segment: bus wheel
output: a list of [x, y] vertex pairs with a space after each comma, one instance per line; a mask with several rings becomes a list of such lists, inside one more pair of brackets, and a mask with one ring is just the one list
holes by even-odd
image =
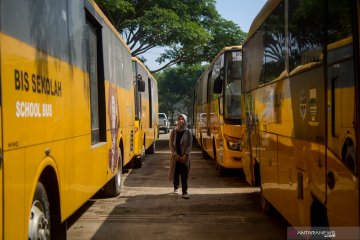
[[139, 156], [134, 159], [134, 163], [133, 168], [136, 169], [143, 167], [142, 166], [142, 158], [144, 157], [141, 156]]
[[39, 182], [37, 185], [30, 213], [29, 221], [28, 234], [28, 239], [32, 240], [43, 239], [50, 239], [50, 213], [48, 197], [45, 189], [42, 183]]
[[209, 156], [206, 151], [202, 148], [201, 147], [201, 151], [203, 159], [209, 159]]
[[310, 211], [311, 211], [310, 215], [311, 219], [311, 226], [322, 227], [328, 227], [329, 225], [327, 215], [327, 211], [326, 207], [315, 198], [313, 196], [313, 203], [312, 203]]
[[260, 197], [260, 201], [261, 207], [263, 211], [266, 215], [271, 215], [272, 209], [272, 207], [268, 200], [264, 197], [263, 192], [261, 187]]
[[254, 169], [254, 186], [260, 186], [261, 184], [260, 171], [260, 167], [259, 163], [255, 160]]
[[154, 154], [155, 152], [155, 140], [146, 151], [146, 153], [150, 154]]
[[226, 175], [225, 172], [226, 172], [226, 168], [225, 168], [219, 164], [217, 163], [216, 162], [216, 167], [218, 175], [222, 177]]
[[223, 175], [224, 177], [225, 173], [226, 169], [219, 164], [217, 158], [217, 153], [216, 149], [215, 140], [213, 140], [213, 149], [214, 159], [216, 163], [216, 168], [218, 175], [222, 177]]
[[115, 176], [105, 185], [104, 189], [104, 193], [108, 196], [114, 197], [119, 195], [121, 193], [122, 181], [122, 152], [120, 148], [119, 151], [118, 170]]

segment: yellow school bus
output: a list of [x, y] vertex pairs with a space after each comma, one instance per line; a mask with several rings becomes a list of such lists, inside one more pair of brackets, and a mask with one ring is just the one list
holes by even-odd
[[359, 1], [346, 0], [310, 1], [270, 0], [265, 5], [253, 22], [246, 40], [243, 45], [242, 101], [246, 130], [244, 145], [244, 172], [249, 183], [261, 186], [262, 206], [266, 211], [273, 207], [279, 211], [292, 226], [359, 226], [359, 149], [358, 145], [359, 129]]
[[117, 32], [93, 1], [68, 1], [64, 0], [50, 1], [0, 1], [0, 69], [1, 97], [0, 108], [0, 238], [5, 239], [66, 239], [66, 219], [99, 190], [103, 187], [107, 194], [114, 196], [120, 194], [122, 179], [122, 169], [134, 156], [133, 142], [134, 132], [134, 85], [142, 85], [133, 82], [132, 64], [130, 51]]
[[157, 82], [155, 79], [141, 61], [137, 58], [133, 57], [132, 60], [133, 66], [133, 70], [134, 78], [141, 79], [145, 84], [144, 91], [141, 93], [137, 91], [135, 94], [135, 140], [134, 138], [135, 153], [138, 157], [136, 164], [137, 168], [141, 166], [141, 158], [147, 153], [155, 153], [155, 143], [158, 137], [158, 127], [157, 123], [158, 113], [158, 95]]
[[222, 175], [225, 168], [242, 168], [242, 145], [243, 131], [241, 115], [240, 95], [241, 89], [241, 67], [242, 57], [241, 46], [226, 47], [221, 50], [207, 69], [199, 79], [196, 84], [193, 91], [193, 106], [195, 126], [194, 135], [205, 156], [209, 156], [216, 160], [218, 173]]

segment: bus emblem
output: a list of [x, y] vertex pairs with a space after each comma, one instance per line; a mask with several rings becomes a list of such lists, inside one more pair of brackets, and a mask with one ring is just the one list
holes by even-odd
[[316, 88], [314, 88], [309, 90], [310, 104], [309, 109], [311, 117], [311, 121], [313, 121], [313, 123], [316, 119], [317, 111], [317, 103]]
[[301, 89], [300, 94], [300, 114], [303, 120], [305, 120], [306, 112], [306, 105], [307, 107], [306, 101], [306, 97], [305, 90], [303, 89]]

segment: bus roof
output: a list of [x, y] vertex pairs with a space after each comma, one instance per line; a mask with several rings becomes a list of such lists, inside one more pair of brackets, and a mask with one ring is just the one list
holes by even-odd
[[213, 59], [212, 61], [206, 69], [198, 79], [193, 88], [194, 90], [196, 86], [200, 80], [209, 69], [209, 68], [220, 55], [225, 52], [235, 50], [242, 50], [242, 45], [236, 45], [234, 46], [227, 46], [222, 48]]
[[136, 62], [143, 67], [146, 71], [148, 75], [149, 76], [156, 81], [157, 81], [154, 77], [150, 72], [146, 66], [145, 66], [141, 60], [136, 57], [133, 57], [131, 58], [133, 62]]
[[214, 58], [210, 65], [215, 61], [218, 56], [225, 52], [235, 50], [242, 50], [242, 45], [237, 45], [233, 46], [227, 46], [221, 49], [218, 53]]

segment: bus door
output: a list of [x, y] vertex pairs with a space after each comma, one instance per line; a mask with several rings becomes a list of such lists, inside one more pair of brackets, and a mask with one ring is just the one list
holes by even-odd
[[151, 80], [152, 79], [148, 77], [148, 86], [149, 86], [148, 90], [148, 94], [149, 106], [148, 105], [149, 111], [149, 128], [152, 130], [154, 127], [155, 120], [155, 116], [153, 106], [153, 86]]
[[144, 154], [142, 153], [143, 143], [142, 138], [143, 134], [142, 121], [141, 117], [142, 117], [141, 93], [138, 89], [138, 85], [140, 80], [143, 81], [142, 77], [138, 72], [138, 65], [135, 61], [133, 63], [136, 68], [135, 73], [135, 84], [136, 82], [134, 89], [134, 99], [135, 107], [134, 105], [135, 111], [135, 131], [134, 138], [136, 142], [135, 145], [135, 154]]
[[[356, 22], [353, 17], [352, 9], [356, 9], [355, 5], [355, 1], [346, 0], [342, 0], [340, 5], [336, 0], [329, 1], [328, 29], [327, 66], [327, 144], [327, 169], [326, 173], [327, 203], [327, 212], [329, 224], [333, 226], [359, 226], [359, 186], [358, 157], [356, 157], [356, 136], [355, 131], [360, 127], [356, 125], [356, 120], [355, 116], [356, 112], [355, 95], [355, 82], [358, 70], [356, 66], [356, 41], [353, 41], [353, 36], [356, 40], [357, 35], [352, 32], [357, 29]], [[337, 19], [333, 18], [337, 15]], [[340, 15], [342, 19], [338, 19]]]
[[256, 127], [255, 123], [255, 115], [254, 96], [250, 93], [244, 93], [243, 103], [245, 111], [245, 132], [243, 142], [243, 149], [244, 153], [243, 158], [244, 158], [243, 165], [243, 170], [245, 174], [247, 182], [253, 186], [259, 186], [260, 182], [259, 176], [255, 174], [255, 167], [258, 171], [258, 164], [254, 161], [259, 160], [259, 156], [257, 155], [259, 146], [256, 148], [259, 142], [259, 137], [257, 133], [254, 128]]

